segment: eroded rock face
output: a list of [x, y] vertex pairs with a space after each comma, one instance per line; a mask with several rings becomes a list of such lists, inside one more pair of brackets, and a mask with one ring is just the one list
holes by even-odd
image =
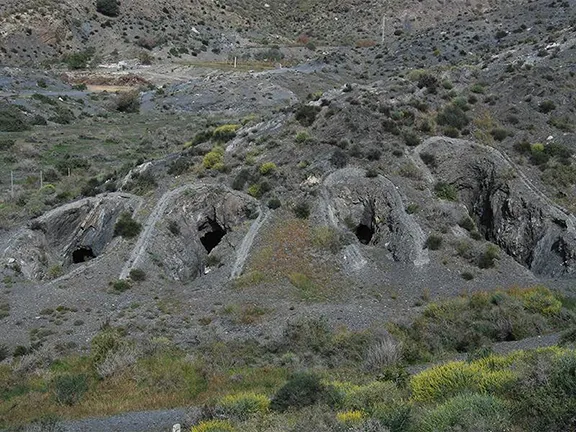
[[152, 264], [160, 265], [163, 271], [172, 279], [184, 281], [193, 279], [204, 273], [211, 255], [210, 265], [215, 265], [219, 261], [230, 259], [242, 238], [233, 234], [244, 223], [258, 215], [258, 202], [246, 195], [221, 186], [206, 186], [190, 189], [174, 197], [172, 202], [167, 205], [142, 255], [143, 261], [137, 265], [146, 267]]
[[11, 237], [6, 248], [0, 252], [3, 260], [15, 260], [25, 278], [41, 280], [52, 277], [59, 272], [51, 275], [49, 269], [59, 267], [64, 270], [73, 264], [87, 261], [104, 253], [114, 236], [115, 223], [120, 214], [124, 212], [133, 213], [140, 203], [140, 198], [129, 194], [111, 193], [84, 199], [59, 207], [32, 221], [29, 226], [18, 231]]
[[389, 250], [395, 260], [420, 265], [425, 264], [429, 261], [427, 251], [423, 249], [425, 238], [423, 231], [413, 218], [405, 212], [404, 203], [394, 184], [384, 177], [367, 178], [364, 170], [353, 168], [346, 168], [337, 171], [326, 178], [324, 182], [326, 200], [328, 207], [328, 214], [332, 224], [352, 229], [360, 243], [385, 248]]
[[460, 199], [467, 207], [471, 216], [486, 239], [498, 245], [505, 252], [538, 275], [554, 277], [572, 277], [576, 272], [576, 234], [574, 217], [555, 204], [540, 192], [495, 149], [465, 141], [440, 138], [433, 138], [423, 144], [420, 153], [427, 152], [435, 156], [437, 166], [432, 172], [437, 180], [452, 184], [457, 188]]

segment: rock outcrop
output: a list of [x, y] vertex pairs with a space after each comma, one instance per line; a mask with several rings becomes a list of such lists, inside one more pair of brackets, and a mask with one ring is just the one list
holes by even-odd
[[460, 201], [465, 204], [471, 216], [486, 239], [496, 244], [519, 263], [527, 267], [537, 275], [549, 277], [571, 277], [576, 273], [576, 225], [574, 217], [543, 194], [503, 155], [496, 149], [461, 140], [442, 138], [430, 138], [416, 150], [421, 154], [425, 152], [433, 154], [437, 165], [432, 171], [436, 180], [454, 185], [458, 192]]
[[422, 230], [413, 217], [406, 213], [402, 198], [393, 183], [383, 176], [368, 179], [364, 170], [353, 168], [346, 168], [337, 171], [328, 176], [324, 182], [328, 216], [332, 223], [353, 230], [359, 243], [385, 248], [390, 252], [394, 260], [417, 265], [423, 265], [429, 262], [427, 251], [423, 248], [425, 241], [425, 236]]
[[246, 221], [259, 217], [259, 207], [257, 201], [249, 196], [220, 185], [209, 185], [201, 184], [182, 187], [169, 193], [160, 200], [146, 225], [142, 235], [136, 246], [131, 259], [123, 271], [121, 277], [126, 277], [132, 268], [149, 268], [156, 265], [172, 280], [186, 281], [196, 278], [205, 272], [207, 267], [218, 265], [222, 260], [233, 261], [233, 253], [242, 241], [243, 235], [234, 235]]
[[97, 257], [106, 252], [114, 236], [114, 229], [117, 218], [124, 212], [132, 213], [139, 207], [141, 199], [133, 195], [122, 193], [110, 193], [73, 202], [55, 209], [31, 221], [28, 226], [17, 231], [9, 240], [6, 246], [1, 252], [1, 259], [17, 266], [19, 270], [26, 278], [40, 280], [57, 276], [73, 264], [81, 263]]

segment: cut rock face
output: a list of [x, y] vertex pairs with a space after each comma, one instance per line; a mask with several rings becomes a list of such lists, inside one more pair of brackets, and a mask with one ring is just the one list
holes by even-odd
[[466, 205], [479, 230], [486, 239], [496, 244], [519, 263], [538, 275], [552, 277], [573, 277], [576, 273], [576, 222], [573, 216], [557, 205], [540, 192], [522, 173], [518, 172], [502, 154], [495, 149], [465, 141], [442, 138], [433, 138], [426, 141], [419, 150], [434, 154], [437, 161], [437, 166], [432, 172], [437, 180], [452, 184], [457, 188], [461, 202]]
[[40, 280], [46, 278], [48, 269], [55, 266], [60, 266], [65, 269], [74, 264], [80, 264], [95, 258], [106, 252], [107, 247], [114, 237], [114, 226], [119, 215], [124, 212], [133, 212], [140, 202], [140, 198], [129, 194], [119, 193], [112, 193], [84, 199], [57, 208], [32, 221], [29, 227], [17, 231], [12, 238], [7, 248], [2, 251], [1, 259], [14, 260], [18, 263], [24, 276], [30, 279]]
[[236, 249], [242, 240], [242, 233], [237, 233], [258, 206], [258, 202], [249, 196], [220, 185], [196, 185], [176, 196], [166, 206], [148, 240], [137, 262], [139, 268], [157, 267], [153, 271], [161, 271], [174, 280], [189, 281], [205, 273], [207, 260], [210, 255], [225, 263], [233, 261]]
[[403, 200], [392, 182], [385, 177], [367, 178], [364, 171], [356, 168], [345, 168], [337, 171], [328, 176], [324, 182], [325, 191], [324, 195], [330, 220], [335, 225], [352, 229], [361, 244], [385, 248], [390, 252], [394, 260], [417, 265], [425, 264], [429, 261], [427, 252], [424, 248], [425, 236], [420, 227], [412, 217], [405, 212]]

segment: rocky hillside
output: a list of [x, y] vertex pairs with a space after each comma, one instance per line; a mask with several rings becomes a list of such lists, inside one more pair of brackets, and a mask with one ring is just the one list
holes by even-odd
[[[291, 68], [263, 68], [259, 71], [213, 69], [228, 66], [210, 62], [188, 65], [160, 63], [123, 70], [99, 69], [45, 73], [30, 69], [5, 68], [1, 83], [5, 102], [0, 106], [3, 200], [0, 210], [4, 319], [10, 345], [32, 345], [56, 339], [82, 345], [106, 319], [139, 334], [166, 335], [183, 346], [214, 333], [222, 337], [275, 337], [277, 322], [295, 316], [322, 315], [356, 329], [372, 326], [390, 319], [408, 319], [426, 299], [499, 286], [545, 284], [560, 288], [569, 286], [576, 270], [574, 130], [576, 32], [572, 4], [534, 2], [527, 6], [503, 9], [397, 35], [387, 43], [369, 47], [334, 47], [310, 52], [313, 60]], [[220, 310], [227, 303], [259, 313], [243, 326]], [[228, 6], [220, 11], [229, 17], [242, 15]], [[60, 307], [67, 312], [61, 318], [47, 312]], [[294, 47], [278, 46], [278, 52], [289, 53]]]
[[296, 3], [277, 0], [262, 2], [251, 0], [238, 0], [227, 2], [170, 0], [166, 2], [149, 2], [145, 0], [81, 0], [21, 2], [6, 0], [0, 6], [0, 64], [17, 65], [46, 65], [61, 61], [68, 56], [88, 51], [95, 53], [94, 62], [116, 61], [120, 58], [150, 56], [160, 59], [226, 58], [230, 55], [244, 56], [254, 54], [251, 48], [288, 44], [315, 46], [326, 45], [371, 46], [382, 40], [382, 36], [394, 38], [456, 19], [463, 20], [477, 17], [501, 5], [496, 1], [484, 0], [439, 2], [435, 0], [415, 1], [359, 1], [351, 0], [335, 3], [318, 0], [303, 0]]

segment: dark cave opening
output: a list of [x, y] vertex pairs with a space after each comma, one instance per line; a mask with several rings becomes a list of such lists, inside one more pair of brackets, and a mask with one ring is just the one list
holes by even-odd
[[96, 257], [96, 255], [95, 255], [90, 247], [82, 246], [73, 251], [72, 255], [72, 259], [73, 263], [82, 263], [90, 260]]
[[374, 234], [374, 229], [364, 224], [359, 224], [356, 229], [355, 232], [356, 236], [361, 243], [366, 245], [369, 244]]
[[199, 229], [200, 231], [206, 227], [207, 224], [211, 228], [200, 238], [201, 242], [208, 253], [209, 253], [219, 244], [221, 240], [227, 233], [225, 229], [219, 224], [214, 220], [208, 219]]

